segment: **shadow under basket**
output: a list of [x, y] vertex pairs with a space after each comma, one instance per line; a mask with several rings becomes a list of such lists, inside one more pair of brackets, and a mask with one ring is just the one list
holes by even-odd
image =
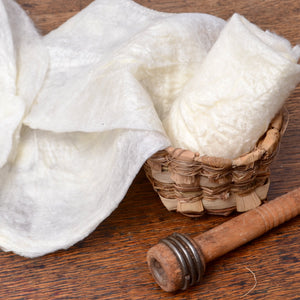
[[286, 110], [282, 109], [271, 122], [268, 129], [265, 134], [261, 137], [252, 151], [236, 158], [232, 160], [217, 157], [201, 156], [197, 153], [187, 150], [170, 147], [164, 150], [158, 152], [149, 158], [144, 165], [144, 170], [154, 189], [159, 195], [161, 200], [167, 209], [171, 211], [176, 210], [185, 215], [192, 217], [198, 217], [206, 213], [220, 215], [228, 215], [235, 210], [239, 212], [243, 212], [255, 208], [261, 204], [266, 200], [270, 184], [270, 171], [269, 167], [277, 153], [279, 148], [280, 140], [286, 128], [288, 120], [288, 114]]

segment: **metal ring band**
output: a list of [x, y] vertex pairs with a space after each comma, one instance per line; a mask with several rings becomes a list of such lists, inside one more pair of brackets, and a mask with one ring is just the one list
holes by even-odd
[[195, 283], [196, 283], [200, 282], [202, 278], [205, 271], [205, 265], [200, 256], [198, 250], [197, 250], [189, 237], [183, 234], [178, 233], [174, 233], [174, 237], [175, 236], [185, 243], [186, 246], [192, 254], [192, 258], [194, 261], [194, 266], [198, 275], [195, 281]]
[[190, 254], [186, 248], [182, 245], [181, 241], [176, 239], [176, 236], [173, 235], [168, 238], [173, 241], [176, 247], [181, 250], [179, 250], [183, 256], [184, 259], [187, 265], [188, 273], [187, 277], [189, 280], [189, 286], [194, 285], [197, 277], [197, 274], [195, 268], [193, 268], [193, 264], [194, 264], [193, 260]]
[[179, 262], [180, 266], [182, 270], [183, 275], [183, 279], [182, 290], [186, 290], [189, 285], [189, 280], [190, 278], [187, 266], [184, 258], [181, 253], [173, 243], [167, 238], [161, 240], [160, 242], [163, 243], [169, 247], [173, 252], [176, 256]]
[[191, 286], [200, 281], [204, 272], [204, 265], [198, 252], [194, 245], [191, 241], [189, 237], [179, 233], [175, 233], [170, 236], [160, 241], [168, 246], [173, 252], [178, 260], [182, 271], [183, 277], [182, 290], [184, 290]]

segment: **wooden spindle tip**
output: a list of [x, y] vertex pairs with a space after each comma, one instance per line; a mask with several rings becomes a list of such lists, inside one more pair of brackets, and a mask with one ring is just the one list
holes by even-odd
[[163, 243], [160, 243], [150, 248], [147, 254], [147, 260], [150, 271], [159, 286], [164, 290], [168, 292], [173, 292], [178, 290], [182, 288], [183, 282], [183, 274], [179, 263], [175, 255], [171, 249]]

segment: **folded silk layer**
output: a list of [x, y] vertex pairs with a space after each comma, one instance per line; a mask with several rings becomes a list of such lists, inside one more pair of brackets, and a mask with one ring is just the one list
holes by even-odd
[[234, 14], [221, 32], [218, 38], [194, 76], [186, 85], [174, 103], [169, 114], [163, 122], [165, 129], [174, 146], [198, 152], [202, 155], [221, 157], [233, 159], [253, 149], [257, 141], [267, 129], [271, 120], [280, 109], [290, 93], [300, 81], [300, 66], [297, 62], [300, 56], [300, 47], [296, 45], [293, 49], [287, 40], [272, 33], [263, 31], [240, 15]]
[[[224, 21], [212, 16], [200, 14], [171, 14], [159, 13], [142, 7], [130, 0], [100, 0], [93, 3], [60, 27], [43, 38], [43, 44], [23, 11], [12, 1], [2, 1], [1, 14], [7, 15], [7, 19], [1, 18], [0, 38], [15, 40], [8, 44], [1, 40], [1, 51], [7, 56], [2, 62], [6, 69], [0, 74], [1, 82], [9, 95], [18, 96], [22, 109], [10, 108], [7, 98], [1, 95], [1, 105], [11, 111], [12, 121], [0, 128], [2, 135], [8, 127], [11, 140], [16, 142], [8, 144], [1, 138], [1, 147], [9, 145], [9, 153], [17, 153], [11, 160], [7, 154], [3, 159], [3, 166], [0, 171], [0, 245], [2, 249], [30, 257], [42, 255], [58, 249], [69, 247], [86, 236], [117, 207], [142, 164], [153, 153], [170, 145], [160, 121], [167, 115], [173, 102], [186, 82], [193, 77], [224, 25]], [[36, 49], [36, 52], [26, 52], [21, 43], [28, 38], [31, 42], [30, 48]], [[15, 136], [16, 129], [21, 130], [19, 143]], [[18, 25], [10, 24], [8, 20], [18, 20]], [[49, 66], [45, 77], [48, 62], [47, 51], [50, 57]], [[6, 77], [4, 71], [10, 74], [11, 82]], [[18, 87], [12, 85], [17, 81]], [[19, 52], [18, 57], [12, 54]]]
[[41, 38], [35, 30], [31, 21], [20, 7], [15, 2], [8, 0], [4, 0], [0, 2], [0, 63], [1, 67], [0, 72], [0, 143], [1, 147], [0, 156], [0, 168], [9, 160], [13, 160], [16, 154], [16, 147], [18, 143], [21, 126], [23, 118], [30, 109], [33, 101], [43, 82], [48, 66], [48, 53], [42, 42]]

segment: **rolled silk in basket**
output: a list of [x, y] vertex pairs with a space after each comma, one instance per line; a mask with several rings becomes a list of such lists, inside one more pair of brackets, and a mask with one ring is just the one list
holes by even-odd
[[218, 36], [225, 23], [222, 19], [203, 14], [169, 14], [156, 12], [145, 8], [129, 0], [97, 0], [57, 29], [42, 38], [38, 34], [30, 20], [17, 4], [9, 0], [1, 0], [0, 5], [0, 52], [1, 68], [0, 72], [1, 100], [0, 141], [1, 145], [0, 162], [0, 245], [2, 249], [30, 257], [38, 256], [60, 249], [69, 247], [86, 236], [119, 205], [129, 186], [146, 159], [156, 152], [171, 145], [159, 119], [166, 116], [174, 100], [187, 81], [192, 78]]
[[164, 122], [164, 126], [173, 146], [193, 151], [203, 155], [233, 159], [253, 149], [258, 139], [264, 134], [273, 118], [280, 109], [290, 93], [300, 81], [300, 66], [297, 62], [300, 56], [300, 46], [292, 47], [287, 40], [268, 31], [263, 31], [240, 15], [234, 14], [225, 26], [217, 40], [192, 79], [186, 85], [174, 103], [170, 112]]

